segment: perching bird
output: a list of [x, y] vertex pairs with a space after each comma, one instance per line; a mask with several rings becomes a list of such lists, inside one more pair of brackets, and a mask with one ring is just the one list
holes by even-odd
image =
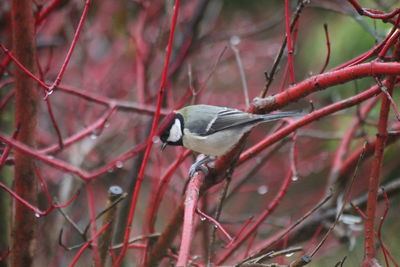
[[[237, 109], [208, 105], [191, 105], [175, 111], [175, 116], [164, 132], [160, 136], [161, 141], [163, 142], [162, 149], [167, 145], [180, 146], [184, 146], [190, 150], [204, 154], [207, 156], [220, 156], [228, 152], [238, 143], [242, 136], [258, 124], [288, 117], [299, 116], [304, 114], [291, 111], [272, 114], [251, 114]], [[190, 171], [191, 176], [199, 169], [200, 165], [210, 161], [208, 157], [200, 162], [196, 162]]]

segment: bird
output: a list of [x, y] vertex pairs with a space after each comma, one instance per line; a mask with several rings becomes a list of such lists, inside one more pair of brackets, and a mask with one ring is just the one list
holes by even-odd
[[175, 111], [172, 119], [165, 129], [160, 135], [160, 139], [162, 143], [161, 149], [164, 150], [167, 145], [176, 146], [183, 146], [191, 150], [205, 155], [206, 157], [192, 165], [189, 172], [191, 178], [197, 170], [201, 170], [206, 171], [201, 166], [228, 152], [239, 142], [243, 135], [250, 131], [256, 126], [262, 123], [273, 121], [289, 117], [302, 116], [303, 113], [296, 111], [289, 111], [270, 114], [252, 114], [238, 109], [202, 104], [187, 106]]

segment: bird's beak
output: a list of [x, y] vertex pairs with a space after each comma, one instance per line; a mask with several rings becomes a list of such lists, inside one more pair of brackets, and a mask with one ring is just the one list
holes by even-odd
[[165, 141], [163, 144], [162, 142], [161, 151], [163, 151], [164, 150], [167, 145], [167, 144]]

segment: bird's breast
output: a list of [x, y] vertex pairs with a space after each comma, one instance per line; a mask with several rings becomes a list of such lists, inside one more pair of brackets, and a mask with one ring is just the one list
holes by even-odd
[[205, 136], [201, 136], [191, 133], [189, 130], [185, 129], [183, 139], [183, 145], [189, 149], [194, 151], [200, 153], [211, 156], [220, 156], [226, 153], [232, 149], [234, 145], [238, 142], [243, 135], [248, 129], [229, 129], [222, 131], [217, 132], [210, 135]]

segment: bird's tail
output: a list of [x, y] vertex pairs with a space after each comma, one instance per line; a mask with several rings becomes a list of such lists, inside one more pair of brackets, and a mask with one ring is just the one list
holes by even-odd
[[306, 115], [302, 112], [296, 111], [286, 111], [284, 112], [280, 112], [271, 114], [267, 114], [263, 115], [263, 121], [268, 122], [266, 121], [271, 121], [278, 120], [283, 118], [292, 117], [298, 117]]

